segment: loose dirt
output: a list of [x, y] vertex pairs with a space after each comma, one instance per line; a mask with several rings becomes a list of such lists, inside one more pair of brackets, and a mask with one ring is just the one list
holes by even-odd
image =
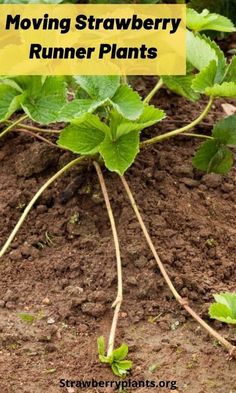
[[[1, 284], [0, 291], [0, 355], [1, 393], [113, 392], [110, 388], [71, 390], [59, 388], [60, 378], [108, 380], [116, 379], [108, 368], [97, 361], [96, 338], [101, 335], [108, 336], [112, 314], [111, 305], [116, 295], [116, 267], [112, 236], [103, 200], [94, 169], [90, 168], [82, 174], [75, 168], [52, 186], [38, 201], [0, 265]], [[191, 159], [200, 141], [179, 135], [173, 139], [142, 150], [136, 162], [126, 175], [156, 247], [164, 264], [181, 295], [189, 298], [191, 305], [208, 322], [236, 345], [235, 328], [210, 320], [207, 311], [215, 293], [221, 291], [235, 291], [236, 235], [235, 221], [236, 205], [236, 168], [226, 176], [202, 174], [192, 168]], [[124, 301], [118, 327], [117, 346], [124, 340], [130, 347], [130, 358], [135, 362], [130, 378], [134, 380], [176, 380], [179, 393], [236, 393], [236, 362], [227, 360], [227, 355], [178, 305], [167, 288], [151, 255], [117, 176], [104, 170], [120, 238], [124, 275]], [[2, 244], [19, 217], [25, 205], [44, 181], [70, 159], [72, 155], [52, 149], [26, 136], [13, 133], [1, 141], [0, 202], [1, 219], [0, 240]], [[204, 100], [193, 104], [162, 89], [155, 98], [155, 104], [167, 111], [168, 117], [163, 122], [143, 133], [143, 139], [188, 123], [197, 116], [206, 103]], [[226, 101], [219, 100], [203, 123], [194, 130], [199, 133], [210, 132], [213, 123], [224, 116], [221, 104]], [[152, 87], [153, 79], [139, 78], [134, 82], [141, 93]], [[19, 317], [20, 312], [35, 316], [34, 323], [27, 323]], [[171, 390], [138, 388], [139, 393], [151, 391], [163, 392]]]

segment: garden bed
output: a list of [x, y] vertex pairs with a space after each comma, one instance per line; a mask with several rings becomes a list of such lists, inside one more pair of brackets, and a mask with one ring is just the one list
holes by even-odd
[[[14, 241], [10, 252], [4, 256], [0, 268], [2, 284], [0, 290], [0, 348], [1, 388], [3, 393], [39, 393], [74, 392], [59, 387], [60, 378], [110, 380], [115, 379], [110, 370], [98, 362], [96, 340], [101, 334], [108, 334], [112, 315], [111, 305], [116, 295], [116, 274], [113, 241], [105, 207], [95, 171], [92, 166], [84, 176], [75, 167], [43, 194]], [[235, 225], [236, 183], [236, 168], [226, 176], [200, 173], [192, 167], [191, 159], [199, 142], [186, 136], [178, 136], [173, 139], [144, 149], [126, 175], [159, 254], [175, 285], [183, 297], [189, 298], [191, 305], [227, 338], [236, 343], [234, 328], [208, 319], [208, 306], [213, 300], [213, 294], [222, 291], [235, 291], [236, 233]], [[134, 365], [130, 378], [136, 380], [177, 380], [178, 392], [205, 393], [234, 393], [236, 364], [227, 360], [227, 355], [178, 305], [166, 286], [143, 236], [123, 190], [118, 176], [105, 171], [108, 189], [112, 191], [111, 201], [120, 238], [124, 276], [124, 297], [116, 342], [127, 342]], [[2, 170], [0, 174], [1, 244], [6, 239], [25, 205], [45, 180], [73, 157], [67, 152], [61, 153], [29, 137], [11, 133], [1, 144], [0, 158]], [[167, 112], [168, 117], [156, 127], [146, 130], [142, 136], [153, 136], [185, 125], [198, 116], [206, 104], [205, 99], [194, 104], [163, 89], [159, 92], [154, 101], [155, 105]], [[222, 105], [225, 100], [217, 100], [211, 112], [195, 130], [199, 133], [209, 131], [216, 121], [224, 117]], [[134, 83], [140, 92], [152, 88], [153, 78], [138, 78]], [[35, 316], [34, 323], [28, 323], [18, 316], [21, 312]], [[94, 389], [87, 392], [112, 392], [110, 388]], [[147, 392], [153, 389], [140, 388], [139, 392]]]

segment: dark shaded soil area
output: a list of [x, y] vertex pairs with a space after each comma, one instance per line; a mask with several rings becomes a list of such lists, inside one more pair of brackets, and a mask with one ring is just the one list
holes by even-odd
[[[116, 264], [111, 231], [99, 185], [92, 167], [82, 174], [75, 168], [46, 191], [32, 211], [9, 251], [0, 263], [1, 284], [0, 291], [0, 357], [1, 393], [113, 392], [111, 388], [65, 389], [59, 387], [60, 378], [110, 380], [115, 379], [108, 368], [97, 361], [96, 338], [102, 334], [108, 336], [112, 314], [111, 305], [116, 295]], [[191, 158], [200, 141], [179, 135], [173, 139], [142, 150], [136, 162], [126, 175], [161, 258], [181, 295], [189, 298], [191, 305], [213, 326], [232, 342], [236, 343], [235, 329], [210, 320], [207, 314], [208, 306], [213, 300], [212, 294], [221, 291], [236, 291], [236, 231], [235, 224], [236, 202], [236, 169], [227, 176], [201, 174], [192, 168]], [[130, 377], [134, 380], [177, 380], [178, 392], [195, 393], [236, 393], [236, 362], [227, 360], [227, 355], [178, 305], [167, 288], [149, 251], [117, 175], [105, 172], [121, 243], [124, 274], [124, 301], [118, 329], [117, 344], [123, 341], [130, 345], [130, 357], [135, 363]], [[12, 133], [1, 143], [0, 200], [1, 221], [0, 234], [1, 244], [6, 239], [26, 204], [43, 182], [71, 158], [70, 154], [54, 150], [28, 137]], [[154, 100], [156, 105], [166, 110], [168, 117], [160, 124], [144, 133], [144, 138], [187, 124], [198, 115], [206, 103], [191, 103], [162, 89]], [[195, 132], [209, 132], [214, 122], [224, 116], [221, 101], [217, 101], [213, 109], [201, 126], [196, 127]], [[141, 93], [153, 83], [151, 78], [139, 79], [135, 82]], [[22, 321], [18, 313], [26, 313], [36, 316], [32, 324]], [[139, 388], [138, 392], [165, 392], [169, 389]]]

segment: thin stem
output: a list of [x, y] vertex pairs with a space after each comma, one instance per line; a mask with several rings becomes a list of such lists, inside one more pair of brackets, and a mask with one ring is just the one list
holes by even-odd
[[42, 129], [32, 126], [30, 126], [26, 124], [20, 124], [21, 127], [34, 132], [37, 132], [49, 134], [60, 134], [61, 131], [59, 130], [54, 130]]
[[123, 176], [121, 176], [121, 180], [125, 189], [131, 204], [137, 217], [146, 239], [151, 250], [156, 260], [162, 274], [169, 288], [173, 294], [175, 298], [179, 301], [181, 297], [176, 290], [173, 285], [159, 257], [151, 240], [146, 227], [143, 221], [138, 208], [131, 191], [128, 184]]
[[188, 136], [196, 138], [205, 139], [215, 139], [211, 136], [206, 135], [202, 134], [188, 133], [183, 133], [180, 135]]
[[61, 150], [68, 150], [66, 149], [65, 149], [55, 144], [49, 140], [40, 135], [36, 134], [33, 132], [28, 130], [18, 129], [17, 130], [13, 130], [13, 132], [21, 132], [25, 134], [29, 135], [46, 143], [51, 146], [52, 146]]
[[157, 83], [151, 91], [146, 97], [144, 100], [145, 103], [149, 103], [150, 101], [157, 92], [163, 85], [164, 84], [161, 78], [160, 78]]
[[43, 185], [36, 193], [29, 203], [26, 207], [20, 218], [14, 228], [7, 240], [0, 251], [0, 258], [4, 255], [19, 230], [24, 222], [28, 214], [37, 200], [46, 189], [65, 172], [72, 167], [77, 164], [78, 164], [86, 158], [84, 157], [79, 157], [74, 160], [70, 162], [62, 168], [48, 180]]
[[210, 96], [210, 99], [207, 105], [199, 117], [198, 117], [193, 121], [189, 124], [173, 131], [168, 132], [164, 134], [154, 137], [143, 142], [141, 142], [140, 147], [143, 147], [147, 145], [151, 145], [157, 142], [159, 142], [182, 133], [189, 130], [195, 126], [202, 121], [204, 117], [208, 114], [212, 106], [214, 98]]
[[127, 76], [126, 75], [122, 75], [121, 78], [122, 84], [127, 84]]
[[176, 299], [193, 318], [211, 335], [218, 341], [228, 350], [231, 357], [236, 357], [236, 347], [234, 346], [217, 332], [206, 323], [189, 305], [187, 299], [182, 298], [173, 285], [170, 278], [163, 265], [157, 253], [153, 243], [146, 227], [132, 193], [127, 182], [123, 176], [121, 176], [121, 180], [137, 218], [141, 227], [147, 242], [153, 254], [159, 268], [169, 288]]
[[[19, 123], [18, 125], [23, 128], [31, 131], [44, 133], [53, 134], [58, 134], [62, 131], [58, 130], [54, 130], [42, 129], [38, 127], [22, 123], [23, 124]], [[12, 122], [11, 121], [7, 121], [7, 123], [12, 124]]]
[[106, 186], [105, 182], [100, 166], [96, 161], [94, 164], [100, 184], [105, 202], [107, 211], [109, 218], [111, 226], [114, 242], [116, 255], [117, 267], [117, 275], [118, 281], [117, 296], [115, 301], [111, 307], [115, 307], [109, 338], [107, 352], [107, 356], [110, 356], [112, 354], [114, 347], [115, 337], [119, 314], [123, 298], [122, 272], [122, 267], [120, 251], [119, 241], [116, 227], [114, 217], [111, 206]]
[[27, 115], [25, 115], [23, 116], [14, 122], [9, 125], [5, 130], [0, 133], [0, 138], [7, 134], [10, 131], [17, 125], [29, 116]]
[[[212, 123], [206, 122], [202, 121], [204, 122], [201, 122], [201, 126], [206, 127], [212, 128], [214, 124]], [[177, 119], [172, 119], [173, 123], [178, 124], [178, 123], [181, 124], [185, 124], [185, 121]]]

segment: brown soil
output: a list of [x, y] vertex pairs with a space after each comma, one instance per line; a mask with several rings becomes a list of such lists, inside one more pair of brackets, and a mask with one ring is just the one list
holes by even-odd
[[[77, 393], [83, 390], [59, 388], [59, 379], [64, 378], [75, 380], [84, 379], [111, 380], [115, 379], [108, 368], [97, 361], [96, 338], [101, 335], [108, 335], [112, 316], [111, 305], [116, 295], [116, 272], [114, 250], [110, 227], [95, 171], [91, 167], [83, 176], [74, 168], [45, 193], [32, 211], [9, 251], [0, 264], [1, 285], [0, 292], [0, 359], [1, 393], [53, 393], [62, 392]], [[232, 170], [228, 176], [204, 175], [192, 169], [191, 158], [200, 141], [181, 136], [143, 150], [126, 176], [133, 190], [158, 252], [178, 290], [206, 320], [232, 342], [236, 343], [235, 328], [209, 320], [207, 312], [213, 293], [221, 291], [235, 291], [236, 233], [235, 225], [236, 181], [236, 169]], [[134, 363], [131, 380], [177, 380], [178, 392], [195, 393], [236, 393], [236, 362], [227, 360], [227, 355], [178, 305], [167, 288], [158, 270], [123, 191], [118, 176], [105, 172], [121, 243], [124, 274], [124, 301], [118, 329], [117, 346], [124, 340], [130, 347], [130, 357]], [[1, 243], [6, 239], [26, 203], [44, 181], [71, 158], [70, 154], [51, 149], [27, 136], [12, 134], [2, 141], [0, 150], [1, 170], [0, 177]], [[162, 89], [154, 103], [167, 111], [168, 118], [156, 127], [148, 130], [144, 137], [170, 130], [187, 123], [198, 115], [205, 102], [193, 104]], [[217, 102], [202, 126], [196, 128], [196, 132], [209, 131], [214, 121], [224, 116], [221, 100]], [[140, 91], [151, 88], [152, 78], [136, 79], [136, 84]], [[32, 324], [22, 321], [18, 313], [33, 314], [36, 318]], [[165, 392], [171, 389], [138, 388], [138, 392]], [[89, 388], [83, 392], [113, 392], [108, 388]]]

